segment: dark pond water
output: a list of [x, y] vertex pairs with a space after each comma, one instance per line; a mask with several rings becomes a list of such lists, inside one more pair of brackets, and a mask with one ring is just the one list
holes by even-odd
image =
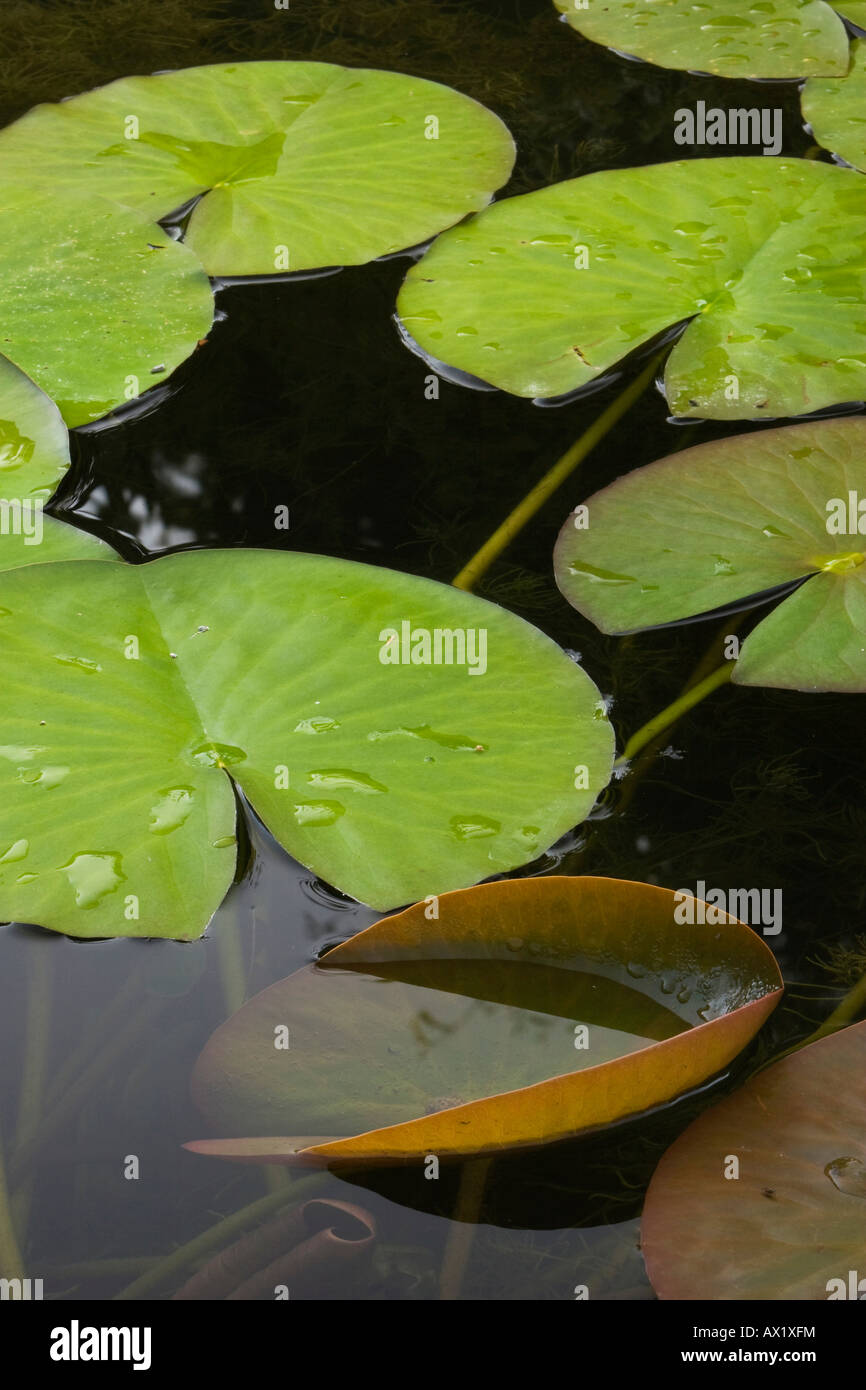
[[[140, 417], [74, 435], [74, 465], [52, 510], [112, 542], [131, 560], [188, 546], [264, 546], [337, 555], [449, 581], [499, 521], [615, 395], [618, 386], [555, 410], [442, 382], [438, 400], [426, 399], [427, 366], [401, 345], [391, 316], [406, 257], [317, 279], [225, 287], [217, 300], [223, 316], [205, 345]], [[587, 824], [521, 874], [596, 873], [666, 885], [738, 885], [783, 889], [783, 932], [768, 939], [790, 985], [787, 999], [749, 1051], [702, 1093], [606, 1133], [493, 1162], [459, 1295], [466, 1299], [570, 1299], [581, 1283], [598, 1299], [651, 1299], [636, 1242], [643, 1192], [661, 1153], [698, 1110], [787, 1042], [808, 1033], [836, 1001], [856, 934], [864, 931], [863, 719], [853, 698], [726, 688], [680, 723], [640, 784], [615, 783]], [[27, 1216], [27, 1266], [56, 1298], [104, 1298], [219, 1218], [270, 1192], [283, 1177], [187, 1152], [180, 1145], [208, 1133], [189, 1096], [190, 1070], [210, 1034], [243, 1000], [377, 919], [293, 862], [250, 815], [239, 880], [200, 943], [75, 942], [17, 924], [2, 929], [2, 1132], [8, 1150], [31, 1135], [10, 1165], [18, 1217]], [[699, 99], [726, 106], [755, 104], [757, 88], [639, 66], [585, 43], [558, 21], [549, 0], [412, 0], [303, 3], [148, 7], [144, 25], [135, 0], [96, 0], [86, 7], [18, 4], [7, 35], [7, 120], [41, 100], [58, 98], [125, 74], [234, 58], [305, 57], [401, 70], [450, 83], [488, 103], [511, 125], [520, 147], [511, 192], [593, 170], [679, 158], [672, 112]], [[621, 640], [604, 638], [563, 601], [552, 580], [551, 545], [568, 510], [619, 474], [690, 443], [741, 432], [749, 426], [670, 425], [662, 396], [650, 390], [484, 580], [480, 591], [535, 623], [579, 657], [611, 703], [620, 742], [677, 695], [720, 628], [700, 622]], [[443, 1253], [453, 1236], [459, 1169], [427, 1182], [418, 1166], [323, 1181], [322, 1191], [365, 1207], [379, 1224], [378, 1254], [350, 1290], [353, 1299], [437, 1299]], [[785, 154], [807, 152], [794, 83], [772, 88], [772, 103], [784, 109]], [[274, 507], [290, 507], [290, 531], [273, 531]], [[124, 1176], [136, 1155], [140, 1177]]]

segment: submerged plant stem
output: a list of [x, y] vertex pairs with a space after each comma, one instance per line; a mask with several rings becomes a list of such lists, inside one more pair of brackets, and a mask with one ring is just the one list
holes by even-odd
[[205, 1231], [171, 1253], [114, 1296], [116, 1301], [129, 1301], [152, 1297], [154, 1290], [173, 1282], [179, 1282], [181, 1276], [193, 1262], [210, 1256], [248, 1228], [287, 1205], [316, 1193], [332, 1176], [326, 1171], [317, 1171], [255, 1201], [229, 1216], [223, 1218]]
[[623, 753], [614, 766], [623, 767], [655, 738], [701, 701], [730, 680], [734, 669], [734, 662], [727, 661], [702, 680], [685, 691], [676, 700], [638, 730], [628, 741]]
[[[862, 1013], [866, 1010], [866, 975], [865, 974], [844, 997], [823, 1023], [803, 1040], [780, 1055], [785, 1056], [825, 1037], [852, 1023]], [[781, 1060], [781, 1057], [774, 1057], [773, 1061]]]
[[54, 1105], [47, 1106], [37, 1126], [20, 1148], [16, 1148], [10, 1159], [10, 1175], [17, 1184], [26, 1179], [28, 1167], [39, 1149], [53, 1139], [58, 1132], [79, 1113], [84, 1100], [117, 1066], [119, 1059], [156, 1020], [166, 1001], [152, 997], [144, 1001], [138, 1010], [131, 1014], [124, 1026], [118, 1030], [111, 1047], [106, 1047], [94, 1057], [88, 1067], [80, 1073]]
[[468, 1161], [464, 1164], [451, 1228], [444, 1251], [440, 1280], [440, 1300], [453, 1301], [458, 1299], [475, 1235], [485, 1188], [493, 1158], [486, 1157]]
[[641, 395], [654, 378], [659, 365], [668, 351], [667, 347], [661, 352], [653, 356], [645, 368], [616, 398], [523, 499], [452, 581], [454, 587], [471, 592], [478, 581], [545, 503], [612, 428]]
[[2, 1142], [0, 1142], [0, 1278], [24, 1278], [24, 1264], [14, 1225], [2, 1153]]

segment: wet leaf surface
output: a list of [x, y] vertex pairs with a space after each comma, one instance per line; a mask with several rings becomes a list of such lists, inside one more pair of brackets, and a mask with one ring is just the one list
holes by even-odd
[[674, 415], [728, 420], [801, 414], [866, 396], [866, 325], [851, 308], [861, 304], [866, 286], [866, 262], [860, 233], [866, 213], [866, 183], [853, 171], [805, 160], [730, 157], [600, 172], [499, 202], [467, 223], [444, 234], [409, 272], [398, 299], [401, 322], [426, 354], [516, 395], [550, 399], [585, 386], [663, 330], [691, 319], [665, 365], [665, 392]]
[[589, 526], [578, 530], [570, 517], [561, 531], [555, 554], [557, 581], [566, 598], [605, 632], [626, 633], [701, 614], [805, 578], [744, 640], [733, 676], [736, 683], [808, 690], [864, 691], [866, 683], [866, 525], [866, 457], [866, 420], [850, 418], [820, 421], [726, 439], [687, 449], [626, 475], [588, 500]]
[[591, 679], [542, 633], [499, 607], [444, 585], [395, 572], [316, 556], [248, 550], [183, 553], [144, 565], [101, 564], [29, 565], [0, 579], [0, 623], [4, 693], [0, 724], [0, 914], [84, 937], [130, 935], [194, 938], [201, 932], [231, 883], [237, 861], [234, 781], [283, 846], [338, 889], [380, 908], [461, 886], [529, 861], [585, 816], [611, 774], [614, 735]]
[[247, 276], [361, 263], [421, 242], [485, 204], [511, 173], [515, 150], [508, 130], [492, 112], [447, 86], [396, 73], [313, 62], [239, 62], [123, 79], [63, 103], [38, 107], [0, 134], [0, 159], [8, 177], [26, 188], [49, 185], [56, 193], [62, 217], [66, 196], [101, 195], [159, 220], [200, 198], [186, 226], [185, 241], [212, 276]]
[[[807, 1046], [756, 1075], [745, 1086], [697, 1119], [663, 1156], [648, 1190], [642, 1223], [641, 1242], [651, 1281], [662, 1299], [747, 1300], [819, 1300], [864, 1297], [857, 1287], [866, 1235], [866, 1021]], [[852, 1294], [850, 1271], [856, 1271]]]
[[[213, 317], [213, 294], [207, 277], [191, 250], [175, 241], [148, 216], [109, 202], [85, 187], [62, 196], [34, 179], [14, 175], [0, 154], [0, 272], [3, 284], [3, 354], [32, 378], [57, 405], [68, 426], [86, 424], [142, 394], [188, 357], [208, 331]], [[64, 160], [70, 153], [61, 146], [57, 155]], [[31, 160], [39, 161], [39, 151], [31, 151]]]
[[833, 79], [818, 78], [810, 79], [804, 86], [801, 103], [804, 118], [809, 124], [817, 141], [849, 164], [862, 171], [866, 170], [866, 41], [860, 40], [853, 43], [851, 49], [851, 67], [847, 75]]
[[612, 0], [611, 4], [588, 0], [553, 0], [573, 28], [591, 40], [664, 67], [695, 70], [723, 76], [753, 78], [793, 78], [815, 74], [844, 74], [847, 64], [847, 33], [835, 10], [856, 20], [853, 11], [866, 9], [857, 3], [830, 5], [820, 0], [772, 0], [768, 3], [731, 4], [731, 0], [705, 0], [697, 6], [692, 0]]

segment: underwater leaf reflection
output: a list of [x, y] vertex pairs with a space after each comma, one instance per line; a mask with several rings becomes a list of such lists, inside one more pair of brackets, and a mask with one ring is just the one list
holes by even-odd
[[261, 61], [210, 65], [150, 76], [125, 78], [60, 104], [39, 106], [0, 134], [0, 160], [5, 178], [25, 189], [51, 188], [62, 218], [67, 198], [98, 195], [159, 220], [198, 200], [185, 224], [184, 239], [211, 276], [268, 275], [359, 263], [418, 244], [485, 204], [511, 173], [515, 148], [507, 128], [490, 110], [447, 86], [397, 73], [310, 62]]
[[722, 157], [598, 172], [496, 203], [466, 223], [442, 234], [408, 274], [397, 301], [401, 323], [425, 354], [513, 394], [541, 399], [561, 396], [586, 386], [657, 334], [689, 321], [667, 359], [663, 388], [674, 416], [731, 420], [797, 415], [866, 397], [866, 265], [861, 234], [866, 216], [866, 182], [855, 171], [807, 160]]
[[231, 883], [237, 860], [235, 786], [289, 852], [338, 889], [382, 909], [469, 884], [528, 862], [585, 817], [610, 778], [615, 740], [597, 688], [585, 673], [542, 633], [500, 607], [442, 584], [380, 568], [318, 556], [252, 550], [190, 551], [140, 565], [79, 561], [29, 565], [0, 574], [0, 915], [78, 936], [199, 937]]
[[[270, 1162], [388, 1162], [421, 1154], [456, 1155], [544, 1143], [662, 1104], [720, 1070], [743, 1048], [778, 1002], [782, 982], [772, 954], [759, 937], [732, 917], [704, 928], [675, 921], [676, 895], [667, 889], [611, 879], [552, 877], [499, 882], [441, 896], [432, 908], [423, 903], [377, 923], [311, 965], [259, 994], [214, 1032], [193, 1074], [193, 1098], [215, 1130], [238, 1137], [198, 1141], [186, 1147], [215, 1156]], [[289, 1032], [289, 1049], [274, 1045], [281, 1029]]]
[[862, 1300], [866, 1294], [863, 1258], [866, 1232], [866, 1022], [861, 1022], [802, 1048], [754, 1076], [744, 1087], [706, 1112], [688, 1128], [664, 1155], [649, 1186], [642, 1219], [641, 1242], [650, 1279], [661, 1299], [751, 1300]]
[[805, 579], [745, 639], [732, 677], [735, 683], [820, 691], [866, 691], [866, 418], [853, 417], [819, 421], [724, 439], [687, 449], [627, 474], [588, 500], [589, 527], [577, 530], [571, 518], [563, 526], [555, 552], [556, 581], [568, 601], [606, 633], [627, 633], [706, 613]]
[[696, 70], [728, 77], [781, 79], [823, 74], [844, 74], [847, 66], [847, 33], [836, 11], [857, 20], [853, 11], [866, 9], [863, 4], [825, 3], [821, 0], [752, 0], [738, 4], [725, 0], [642, 0], [615, 0], [606, 4], [591, 0], [553, 0], [570, 25], [588, 39], [666, 68]]

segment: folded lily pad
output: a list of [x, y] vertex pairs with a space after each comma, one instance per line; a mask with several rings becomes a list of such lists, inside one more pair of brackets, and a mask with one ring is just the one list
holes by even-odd
[[553, 0], [573, 28], [591, 40], [667, 68], [697, 70], [723, 76], [746, 78], [793, 78], [815, 74], [843, 74], [847, 67], [847, 33], [836, 11], [857, 20], [851, 11], [866, 10], [866, 6], [858, 3], [829, 5], [820, 0], [772, 0], [768, 3], [731, 4], [731, 0], [705, 0], [697, 6], [692, 0], [569, 0]]
[[51, 189], [62, 215], [68, 197], [97, 193], [159, 220], [203, 194], [188, 222], [184, 238], [211, 275], [242, 276], [364, 262], [421, 242], [484, 205], [510, 174], [515, 149], [507, 128], [490, 110], [448, 87], [402, 74], [307, 62], [245, 62], [192, 68], [149, 77], [125, 78], [61, 104], [40, 106], [0, 134], [0, 160], [7, 179], [30, 191], [36, 182]]
[[[150, 218], [86, 192], [47, 190], [38, 181], [15, 180], [0, 154], [0, 275], [3, 287], [3, 353], [55, 401], [68, 426], [85, 424], [139, 395], [188, 357], [208, 331], [213, 317], [213, 296], [209, 281], [193, 252], [164, 233]], [[57, 159], [68, 160], [69, 149], [56, 150]], [[34, 148], [31, 156], [35, 166], [41, 157]]]
[[589, 526], [578, 530], [570, 517], [561, 531], [555, 553], [556, 582], [569, 602], [605, 632], [623, 634], [705, 613], [807, 579], [746, 637], [733, 674], [734, 682], [815, 691], [866, 691], [866, 420], [856, 417], [821, 421], [721, 440], [690, 448], [624, 476], [589, 500]]
[[676, 1300], [816, 1300], [864, 1299], [863, 1254], [866, 1225], [866, 1114], [863, 1079], [866, 1068], [866, 1025], [864, 1021], [805, 1047], [756, 1075], [743, 1088], [695, 1120], [665, 1154], [650, 1183], [643, 1214], [641, 1242], [649, 1276], [660, 1298]]
[[720, 928], [678, 924], [673, 892], [644, 884], [596, 878], [555, 877], [500, 882], [442, 896], [371, 926], [312, 965], [258, 994], [214, 1033], [194, 1067], [193, 1098], [215, 1130], [239, 1137], [197, 1141], [186, 1147], [214, 1156], [280, 1163], [394, 1161], [431, 1153], [441, 1157], [538, 1144], [607, 1124], [669, 1100], [723, 1068], [748, 1042], [779, 1000], [781, 981], [772, 953], [751, 929], [727, 916]]
[[866, 171], [866, 41], [858, 40], [851, 45], [851, 67], [847, 75], [839, 78], [813, 78], [805, 84], [801, 98], [801, 108], [805, 119], [811, 126], [815, 139], [822, 145], [859, 170]]
[[861, 235], [866, 213], [866, 183], [856, 172], [811, 161], [735, 157], [699, 160], [596, 173], [498, 203], [464, 225], [442, 235], [406, 278], [397, 303], [401, 320], [425, 352], [516, 395], [553, 398], [583, 387], [661, 331], [692, 319], [666, 361], [666, 396], [675, 415], [729, 419], [795, 415], [866, 396], [866, 274]]
[[441, 584], [378, 568], [316, 556], [247, 550], [186, 552], [142, 565], [90, 563], [32, 564], [0, 576], [0, 632], [3, 696], [0, 708], [0, 914], [82, 937], [130, 935], [198, 937], [232, 881], [236, 862], [234, 781], [287, 850], [340, 890], [382, 908], [477, 881], [530, 860], [586, 815], [611, 774], [614, 738], [597, 689], [587, 675], [541, 632], [495, 605]]

